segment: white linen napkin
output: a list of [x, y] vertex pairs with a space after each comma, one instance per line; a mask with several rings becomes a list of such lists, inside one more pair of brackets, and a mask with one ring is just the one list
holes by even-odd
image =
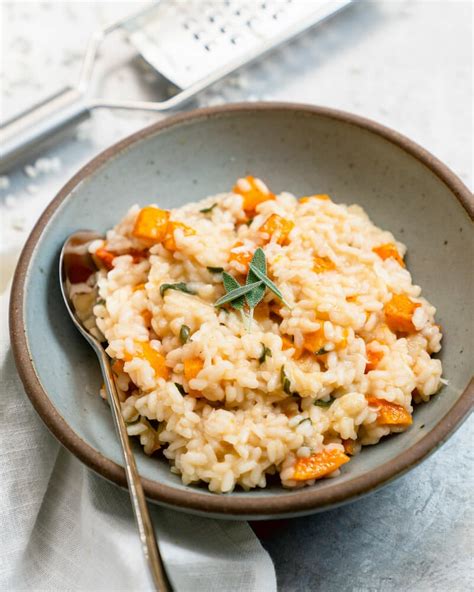
[[[17, 376], [9, 341], [7, 322], [7, 296], [5, 292], [1, 298], [0, 345], [1, 388], [0, 413], [0, 590], [9, 591], [139, 591], [152, 589], [146, 566], [144, 562], [127, 492], [104, 480], [87, 469], [55, 440], [36, 415]], [[176, 592], [276, 592], [276, 577], [272, 561], [247, 523], [207, 519], [176, 512], [151, 505], [152, 518], [160, 541], [161, 552]]]

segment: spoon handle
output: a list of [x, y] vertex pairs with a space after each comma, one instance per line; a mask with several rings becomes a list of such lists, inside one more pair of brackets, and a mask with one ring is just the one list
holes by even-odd
[[120, 402], [114, 378], [108, 357], [103, 350], [97, 352], [105, 382], [106, 389], [116, 429], [121, 443], [125, 464], [125, 469], [129, 492], [135, 517], [137, 523], [144, 556], [148, 564], [155, 588], [159, 592], [171, 592], [172, 588], [165, 571], [158, 548], [153, 526], [132, 450], [125, 422], [121, 413]]

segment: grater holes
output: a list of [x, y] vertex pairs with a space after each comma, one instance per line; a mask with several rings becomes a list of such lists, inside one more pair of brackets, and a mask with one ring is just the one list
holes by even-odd
[[182, 23], [183, 28], [186, 30], [190, 31], [191, 30], [196, 26], [197, 22], [195, 19], [187, 19], [189, 20], [184, 20]]

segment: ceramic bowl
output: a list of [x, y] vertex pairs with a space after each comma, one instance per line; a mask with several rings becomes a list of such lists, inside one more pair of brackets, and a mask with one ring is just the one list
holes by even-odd
[[303, 105], [252, 103], [201, 110], [178, 116], [144, 129], [106, 150], [78, 172], [49, 205], [29, 237], [16, 270], [11, 301], [11, 337], [16, 363], [27, 393], [43, 421], [62, 444], [94, 471], [123, 487], [125, 482], [121, 452], [108, 407], [97, 393], [102, 382], [95, 355], [70, 322], [60, 295], [58, 280], [58, 254], [67, 234], [84, 227], [102, 232], [114, 225], [132, 203], [147, 204], [153, 201], [168, 209], [229, 189], [238, 177], [251, 173], [263, 178], [276, 193], [287, 189], [296, 194], [329, 193], [335, 202], [361, 204], [378, 226], [391, 231], [408, 246], [407, 263], [416, 283], [422, 286], [424, 295], [436, 306], [445, 337], [441, 356], [448, 385], [428, 403], [416, 407], [413, 426], [407, 431], [366, 448], [347, 465], [339, 477], [318, 481], [314, 486], [288, 491], [276, 484], [266, 489], [220, 495], [211, 493], [203, 486], [185, 486], [164, 460], [146, 457], [136, 446], [138, 465], [148, 499], [171, 507], [207, 515], [234, 518], [262, 518], [294, 516], [330, 508], [368, 493], [407, 471], [440, 446], [467, 415], [474, 399], [470, 345], [474, 297], [470, 256], [473, 246], [471, 194], [458, 178], [430, 154], [406, 138], [375, 123], [347, 113]]

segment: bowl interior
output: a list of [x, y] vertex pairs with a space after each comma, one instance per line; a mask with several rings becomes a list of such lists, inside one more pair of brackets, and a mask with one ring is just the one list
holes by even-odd
[[[116, 223], [133, 203], [144, 205], [154, 201], [167, 209], [229, 189], [238, 177], [250, 173], [262, 177], [275, 193], [286, 189], [296, 194], [329, 193], [335, 202], [360, 204], [376, 224], [391, 231], [408, 246], [407, 263], [416, 283], [422, 285], [423, 293], [438, 309], [437, 317], [445, 333], [442, 355], [444, 375], [450, 382], [431, 402], [416, 409], [412, 429], [365, 450], [347, 466], [337, 481], [347, 483], [390, 461], [424, 437], [449, 411], [470, 379], [468, 318], [472, 318], [473, 280], [468, 257], [462, 255], [473, 251], [470, 218], [448, 186], [427, 166], [397, 144], [371, 130], [327, 113], [284, 108], [233, 110], [201, 115], [155, 131], [122, 148], [75, 184], [51, 216], [38, 241], [27, 270], [23, 303], [27, 343], [35, 369], [43, 388], [56, 410], [78, 437], [107, 458], [121, 465], [121, 454], [108, 408], [97, 394], [102, 381], [94, 355], [69, 320], [60, 295], [58, 280], [58, 253], [66, 235], [79, 228], [89, 228], [102, 232]], [[199, 492], [203, 497], [214, 496], [203, 487], [185, 487], [164, 461], [148, 458], [137, 449], [139, 470], [144, 477], [182, 491]], [[275, 484], [267, 489], [245, 493], [238, 490], [227, 497], [242, 499], [257, 498], [266, 500], [300, 495], [300, 491], [288, 491]], [[320, 489], [331, 488], [335, 480], [322, 480], [313, 487]]]

